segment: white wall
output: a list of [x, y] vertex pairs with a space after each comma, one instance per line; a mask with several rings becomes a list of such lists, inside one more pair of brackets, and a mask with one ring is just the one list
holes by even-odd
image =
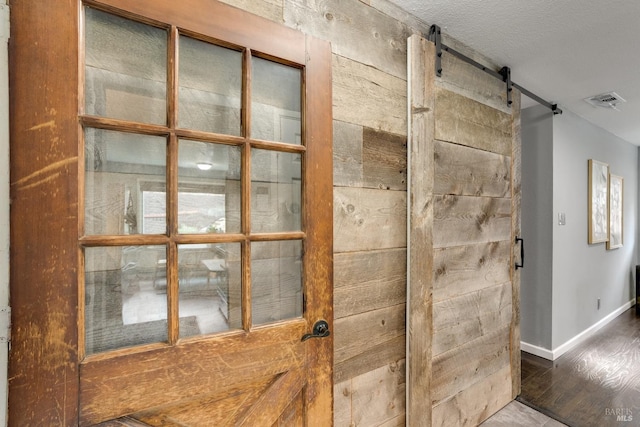
[[554, 216], [553, 211], [553, 113], [543, 105], [522, 110], [522, 235], [525, 247], [525, 265], [521, 274], [521, 339], [526, 343], [551, 350], [552, 340], [552, 265], [553, 231]]
[[[553, 199], [554, 219], [562, 211], [566, 216], [566, 226], [560, 226], [556, 219], [553, 226], [553, 317], [552, 348], [557, 348], [633, 299], [635, 266], [637, 259], [636, 240], [637, 234], [638, 148], [566, 110], [563, 115], [553, 116]], [[588, 159], [595, 159], [609, 164], [610, 172], [624, 177], [624, 213], [623, 248], [607, 251], [604, 243], [588, 245], [588, 217], [587, 213], [588, 187]], [[602, 114], [616, 114], [616, 111], [603, 110]], [[597, 298], [601, 298], [601, 308], [597, 308]]]
[[[542, 105], [522, 110], [522, 226], [526, 249], [525, 267], [522, 272], [521, 295], [521, 333], [523, 349], [551, 359], [557, 357], [573, 345], [613, 317], [635, 297], [635, 268], [638, 258], [638, 168], [640, 164], [639, 148], [595, 126], [569, 111], [555, 117]], [[605, 244], [588, 245], [588, 159], [599, 160], [610, 164], [610, 172], [624, 177], [624, 247], [607, 252]], [[558, 219], [560, 212], [565, 215], [566, 225], [560, 225]], [[602, 114], [614, 114], [617, 112], [603, 110]]]
[[[0, 4], [0, 308], [7, 307], [9, 303], [9, 206], [10, 202], [9, 191], [9, 125], [8, 112], [9, 108], [8, 95], [8, 54], [9, 22], [9, 7], [5, 4]], [[0, 344], [0, 425], [6, 425], [7, 401], [7, 382], [8, 344]]]

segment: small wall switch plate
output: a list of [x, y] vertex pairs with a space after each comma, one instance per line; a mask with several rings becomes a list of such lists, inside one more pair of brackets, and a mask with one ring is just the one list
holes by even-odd
[[558, 216], [558, 224], [562, 226], [566, 225], [566, 218], [565, 213], [559, 213]]

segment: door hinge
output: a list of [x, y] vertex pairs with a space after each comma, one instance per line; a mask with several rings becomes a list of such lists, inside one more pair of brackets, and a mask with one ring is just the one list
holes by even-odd
[[0, 343], [9, 343], [11, 339], [11, 308], [9, 306], [0, 308]]

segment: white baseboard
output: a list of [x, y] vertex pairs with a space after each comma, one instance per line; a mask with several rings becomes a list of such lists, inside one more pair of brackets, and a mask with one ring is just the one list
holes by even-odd
[[552, 361], [558, 358], [568, 351], [580, 344], [595, 334], [599, 330], [621, 314], [633, 306], [635, 302], [635, 299], [626, 303], [593, 325], [555, 349], [551, 350], [533, 345], [525, 342], [521, 342], [521, 350], [526, 352]]
[[539, 347], [525, 342], [521, 342], [521, 350], [539, 357], [549, 360], [554, 360], [552, 351], [545, 348]]

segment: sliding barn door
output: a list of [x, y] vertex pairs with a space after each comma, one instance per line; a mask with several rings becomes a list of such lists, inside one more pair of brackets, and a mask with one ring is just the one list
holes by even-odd
[[409, 43], [410, 55], [411, 185], [409, 333], [409, 416], [411, 425], [456, 426], [477, 425], [508, 403], [519, 393], [520, 368], [518, 311], [519, 277], [515, 267], [515, 239], [519, 234], [520, 215], [519, 94], [513, 93], [514, 105], [506, 106], [506, 84], [444, 53], [442, 77], [435, 76], [435, 49], [432, 43], [418, 37], [412, 37]]

